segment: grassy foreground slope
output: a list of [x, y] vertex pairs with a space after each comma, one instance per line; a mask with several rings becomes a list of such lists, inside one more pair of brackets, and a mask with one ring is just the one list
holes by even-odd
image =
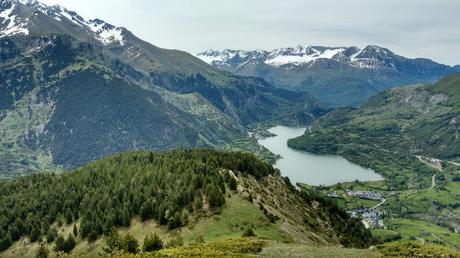
[[340, 246], [364, 248], [372, 244], [371, 234], [358, 220], [352, 219], [334, 204], [298, 191], [270, 165], [257, 159], [252, 154], [223, 152], [207, 150], [178, 150], [163, 153], [141, 152], [121, 154], [95, 162], [73, 172], [59, 175], [41, 174], [0, 182], [0, 246], [5, 257], [34, 256], [41, 240], [47, 248], [65, 251], [75, 255], [93, 256], [101, 253], [106, 236], [115, 227], [123, 234], [129, 233], [141, 243], [145, 236], [153, 232], [157, 233], [167, 242], [180, 237], [186, 245], [201, 240], [208, 242], [239, 237], [250, 228], [258, 238], [283, 243], [301, 243], [313, 246]]

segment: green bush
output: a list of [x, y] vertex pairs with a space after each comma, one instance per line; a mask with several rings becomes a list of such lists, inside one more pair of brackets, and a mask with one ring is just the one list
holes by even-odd
[[230, 176], [228, 184], [230, 190], [234, 191], [236, 190], [238, 185], [236, 179], [232, 176]]
[[40, 229], [38, 227], [34, 227], [31, 232], [30, 235], [30, 242], [34, 242], [38, 240], [40, 236]]
[[163, 248], [163, 242], [161, 238], [156, 234], [150, 234], [145, 237], [143, 245], [143, 251], [146, 252], [151, 252], [159, 250]]
[[76, 242], [73, 236], [71, 235], [69, 235], [67, 239], [65, 239], [61, 236], [59, 236], [56, 240], [55, 247], [55, 251], [59, 252], [60, 251], [67, 253], [68, 253], [73, 250], [76, 244]]
[[242, 237], [255, 237], [256, 235], [252, 228], [250, 227], [249, 227], [243, 232]]
[[39, 249], [37, 251], [35, 255], [36, 258], [48, 258], [49, 254], [49, 250], [48, 249], [44, 244], [45, 243], [40, 243]]
[[129, 233], [125, 235], [123, 239], [123, 251], [126, 251], [124, 252], [135, 254], [139, 252], [139, 245], [137, 240]]
[[181, 235], [178, 235], [174, 237], [167, 243], [167, 247], [170, 248], [179, 247], [184, 245], [184, 241]]
[[407, 242], [398, 242], [377, 246], [377, 249], [386, 257], [460, 257], [460, 252], [454, 250], [447, 247], [434, 244], [425, 244], [423, 245], [415, 241], [409, 241]]
[[47, 233], [46, 238], [47, 242], [49, 243], [53, 242], [56, 238], [58, 234], [56, 229], [53, 227], [54, 228], [49, 228]]

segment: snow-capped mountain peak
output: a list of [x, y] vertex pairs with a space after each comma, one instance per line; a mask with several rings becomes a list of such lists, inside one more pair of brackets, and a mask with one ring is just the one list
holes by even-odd
[[[120, 27], [116, 27], [103, 21], [98, 19], [90, 20], [85, 19], [76, 13], [59, 5], [49, 6], [35, 0], [0, 0], [0, 37], [19, 35], [29, 35], [31, 27], [35, 24], [40, 24], [43, 30], [42, 21], [43, 17], [54, 19], [62, 23], [61, 25], [78, 26], [77, 28], [88, 31], [93, 34], [95, 39], [105, 45], [116, 44], [124, 45], [126, 41], [124, 37], [126, 29]], [[56, 32], [52, 28], [50, 32]]]
[[361, 49], [354, 47], [329, 47], [305, 45], [299, 45], [296, 47], [281, 48], [269, 51], [260, 50], [256, 51], [234, 50], [227, 49], [222, 51], [210, 50], [198, 53], [197, 57], [210, 64], [218, 66], [244, 65], [250, 62], [269, 65], [274, 67], [291, 66], [312, 66], [317, 60], [324, 59], [346, 64], [358, 68], [363, 68], [372, 69], [378, 66], [386, 66], [390, 68], [394, 67], [394, 60], [399, 57], [389, 50], [384, 48], [373, 45], [369, 45]]
[[96, 20], [90, 20], [87, 24], [92, 31], [96, 34], [98, 39], [104, 44], [106, 45], [111, 44], [115, 42], [117, 42], [121, 45], [125, 45], [125, 40], [123, 35], [125, 29], [120, 27], [116, 27], [103, 21], [99, 19], [94, 19]]
[[310, 63], [318, 59], [332, 59], [337, 55], [344, 52], [347, 49], [342, 47], [336, 48], [319, 47], [308, 45], [300, 45], [294, 48], [290, 47], [286, 48], [281, 48], [270, 51], [260, 50], [245, 51], [243, 50], [231, 50], [227, 49], [222, 51], [210, 50], [199, 53], [196, 55], [204, 61], [211, 64], [219, 64], [235, 61], [235, 57], [240, 61], [247, 62], [251, 60], [254, 61], [258, 61], [272, 66], [295, 65], [302, 65]]

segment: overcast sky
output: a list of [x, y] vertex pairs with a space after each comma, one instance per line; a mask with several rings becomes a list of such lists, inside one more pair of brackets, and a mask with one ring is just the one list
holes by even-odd
[[333, 46], [355, 46], [362, 47], [371, 43], [388, 48], [399, 54], [409, 57], [425, 57], [447, 64], [460, 64], [460, 1], [456, 0], [319, 0], [312, 1], [304, 0], [120, 0], [40, 0], [48, 4], [59, 4], [78, 13], [87, 19], [100, 18], [114, 25], [126, 27], [141, 38], [160, 47], [180, 49], [193, 53], [207, 49], [271, 49], [302, 44]]

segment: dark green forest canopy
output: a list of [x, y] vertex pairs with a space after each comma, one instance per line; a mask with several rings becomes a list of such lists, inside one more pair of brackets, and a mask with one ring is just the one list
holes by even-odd
[[155, 153], [151, 152], [135, 152], [116, 155], [93, 163], [73, 172], [58, 175], [50, 174], [40, 174], [24, 177], [9, 181], [0, 181], [0, 250], [5, 250], [15, 241], [27, 235], [37, 239], [41, 236], [53, 236], [56, 229], [54, 223], [71, 223], [81, 218], [79, 232], [83, 238], [93, 240], [100, 234], [108, 233], [113, 226], [129, 226], [132, 216], [140, 215], [143, 220], [152, 218], [161, 224], [166, 224], [170, 228], [179, 227], [186, 223], [184, 219], [189, 213], [202, 209], [204, 201], [212, 208], [222, 206], [225, 202], [226, 178], [220, 174], [225, 170], [237, 171], [259, 178], [279, 172], [270, 165], [257, 159], [251, 154], [235, 152], [224, 152], [208, 150], [175, 150], [177, 151]]

